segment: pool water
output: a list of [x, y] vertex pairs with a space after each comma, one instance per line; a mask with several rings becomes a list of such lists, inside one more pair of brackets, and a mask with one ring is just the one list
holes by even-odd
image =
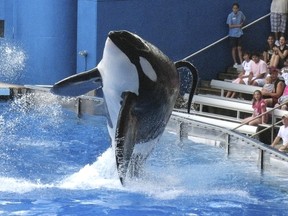
[[79, 119], [76, 114], [70, 111], [62, 109], [55, 96], [43, 94], [31, 94], [10, 103], [1, 104], [0, 129], [0, 215], [141, 215], [185, 215], [189, 216], [200, 215], [288, 215], [288, 175], [279, 171], [261, 173], [255, 165], [240, 159], [226, 158], [224, 150], [186, 140], [180, 143], [177, 136], [172, 131], [166, 130], [159, 143], [147, 161], [141, 178], [128, 181], [127, 187], [122, 187], [118, 179], [115, 166], [115, 160], [109, 147], [110, 143], [104, 117], [85, 115]]

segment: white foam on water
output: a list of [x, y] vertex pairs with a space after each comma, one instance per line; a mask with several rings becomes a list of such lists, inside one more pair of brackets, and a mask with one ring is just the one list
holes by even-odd
[[74, 189], [83, 189], [87, 190], [90, 189], [94, 189], [103, 187], [108, 188], [120, 188], [122, 187], [118, 177], [118, 174], [116, 169], [115, 154], [110, 146], [103, 154], [97, 158], [96, 162], [90, 165], [87, 165], [78, 172], [64, 179], [58, 186], [59, 188]]
[[45, 188], [50, 188], [54, 186], [50, 184], [41, 184], [40, 182], [38, 183], [34, 183], [30, 181], [28, 181], [24, 179], [19, 179], [7, 177], [0, 177], [0, 191], [3, 192], [4, 192], [25, 193], [36, 189]]

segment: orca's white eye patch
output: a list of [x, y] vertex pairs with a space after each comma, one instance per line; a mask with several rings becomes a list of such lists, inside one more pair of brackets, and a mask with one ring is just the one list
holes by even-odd
[[155, 71], [151, 65], [145, 58], [141, 57], [140, 58], [140, 64], [145, 75], [151, 80], [155, 82], [157, 81], [157, 73], [156, 75]]

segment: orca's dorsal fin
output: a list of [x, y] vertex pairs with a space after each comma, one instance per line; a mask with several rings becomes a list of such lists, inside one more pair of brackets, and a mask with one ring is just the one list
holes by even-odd
[[187, 112], [190, 113], [191, 106], [192, 104], [192, 100], [195, 93], [199, 78], [199, 74], [195, 66], [191, 63], [187, 61], [182, 60], [180, 61], [175, 62], [175, 65], [177, 69], [182, 68], [180, 67], [185, 67], [190, 71], [193, 81], [189, 95], [188, 102]]
[[100, 89], [102, 88], [102, 79], [101, 75], [97, 67], [87, 71], [73, 75], [62, 80], [53, 85], [52, 89], [51, 87], [51, 92], [58, 95], [65, 96], [70, 96], [72, 97], [82, 95], [90, 91]]

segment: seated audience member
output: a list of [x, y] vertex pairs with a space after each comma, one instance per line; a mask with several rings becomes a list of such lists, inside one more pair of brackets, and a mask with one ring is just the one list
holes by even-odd
[[273, 147], [275, 147], [279, 142], [281, 138], [283, 142], [283, 145], [277, 150], [281, 151], [285, 151], [288, 147], [288, 114], [286, 114], [282, 116], [282, 120], [283, 124], [280, 128], [277, 135], [271, 145]]
[[[285, 87], [283, 92], [281, 96], [278, 100], [278, 103], [274, 106], [278, 106], [283, 103], [287, 101], [288, 103], [288, 59], [286, 59], [284, 63], [285, 67], [282, 68], [280, 72], [282, 77], [284, 80], [286, 86]], [[280, 108], [284, 110], [287, 110], [288, 107], [286, 103], [285, 105], [281, 106]]]
[[[248, 79], [251, 72], [251, 64], [250, 53], [248, 52], [244, 52], [243, 56], [244, 60], [242, 63], [242, 65], [243, 71], [240, 72], [237, 79], [233, 80], [232, 83], [241, 84], [248, 84]], [[229, 97], [234, 98], [236, 96], [236, 92], [227, 91], [226, 97]]]
[[288, 73], [288, 58], [286, 58], [286, 60], [284, 62], [284, 66], [280, 71], [281, 75], [284, 73]]
[[267, 41], [265, 49], [263, 52], [263, 60], [267, 63], [265, 64], [270, 65], [270, 61], [273, 53], [274, 52], [273, 48], [276, 46], [275, 43], [275, 39], [273, 35], [269, 35]]
[[249, 77], [248, 80], [250, 80], [249, 84], [252, 85], [256, 86], [260, 86], [262, 87], [265, 83], [265, 78], [267, 74], [268, 68], [267, 70], [267, 65], [261, 58], [260, 60], [260, 55], [259, 53], [256, 53], [252, 54], [251, 68], [251, 72]]
[[279, 41], [280, 45], [273, 48], [273, 53], [270, 62], [270, 66], [274, 67], [281, 68], [284, 66], [284, 61], [286, 60], [288, 53], [288, 48], [286, 44], [286, 41], [284, 36], [281, 36]]
[[[260, 90], [256, 90], [253, 94], [252, 105], [253, 111], [254, 109], [252, 116], [245, 118], [242, 122], [242, 123], [246, 123], [250, 125], [256, 126], [260, 124], [267, 123], [268, 119], [268, 114], [265, 114], [261, 116], [260, 115], [266, 112], [266, 105], [265, 101], [262, 97], [262, 94]], [[256, 117], [259, 116], [258, 118]]]
[[274, 67], [270, 67], [269, 69], [270, 75], [272, 82], [274, 85], [274, 90], [273, 92], [269, 92], [264, 89], [261, 90], [263, 97], [264, 99], [265, 97], [265, 102], [268, 107], [274, 107], [278, 102], [278, 100], [283, 93], [285, 86], [284, 81], [278, 77], [279, 71], [278, 69]]
[[272, 78], [270, 76], [266, 76], [265, 81], [265, 83], [262, 89], [262, 91], [268, 92], [271, 93], [274, 91], [274, 84], [272, 82]]

